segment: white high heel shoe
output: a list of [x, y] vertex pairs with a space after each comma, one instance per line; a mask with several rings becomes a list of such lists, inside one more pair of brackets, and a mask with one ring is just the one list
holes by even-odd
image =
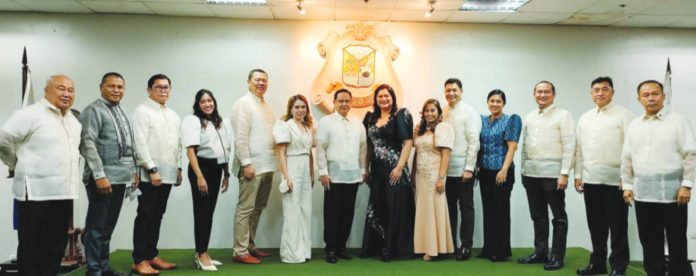
[[223, 264], [223, 263], [217, 260], [213, 259], [211, 259], [210, 263], [213, 265], [218, 266], [222, 266]]
[[200, 260], [196, 254], [196, 256], [194, 262], [197, 269], [199, 269], [203, 271], [217, 271], [217, 269], [215, 265], [211, 263], [210, 265], [204, 265]]

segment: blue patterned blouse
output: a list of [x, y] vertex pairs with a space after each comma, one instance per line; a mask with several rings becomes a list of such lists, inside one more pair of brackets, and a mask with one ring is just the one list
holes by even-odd
[[498, 170], [502, 168], [508, 148], [507, 141], [513, 141], [518, 142], [520, 137], [522, 126], [521, 118], [516, 114], [509, 115], [504, 114], [490, 123], [488, 115], [481, 115], [482, 123], [482, 129], [480, 135], [480, 140], [481, 146], [478, 158], [478, 166], [484, 169], [491, 170]]

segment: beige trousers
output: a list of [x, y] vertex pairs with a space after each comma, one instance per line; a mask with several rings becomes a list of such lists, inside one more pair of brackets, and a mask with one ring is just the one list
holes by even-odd
[[235, 256], [246, 254], [256, 249], [254, 242], [256, 231], [261, 214], [267, 203], [271, 191], [274, 172], [269, 172], [256, 175], [253, 179], [245, 179], [240, 176], [239, 198], [235, 215], [233, 254]]

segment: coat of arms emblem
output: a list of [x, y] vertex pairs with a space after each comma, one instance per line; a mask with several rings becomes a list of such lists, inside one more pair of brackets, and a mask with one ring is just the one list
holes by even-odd
[[[399, 57], [399, 48], [394, 45], [388, 36], [376, 36], [374, 25], [368, 25], [361, 22], [346, 26], [346, 32], [340, 35], [333, 32], [322, 42], [318, 46], [318, 51], [321, 56], [326, 59], [326, 63], [313, 83], [311, 90], [311, 97], [313, 104], [317, 105], [322, 111], [329, 113], [333, 112], [333, 93], [342, 88], [350, 90], [353, 95], [352, 108], [363, 108], [372, 106], [373, 100], [373, 90], [381, 84], [386, 83], [393, 87], [399, 95], [402, 90], [391, 63]], [[402, 97], [397, 96], [398, 104], [402, 101]]]
[[374, 83], [375, 67], [375, 49], [369, 46], [361, 45], [349, 45], [343, 49], [343, 56], [342, 77], [343, 83], [350, 87], [359, 88], [369, 87]]

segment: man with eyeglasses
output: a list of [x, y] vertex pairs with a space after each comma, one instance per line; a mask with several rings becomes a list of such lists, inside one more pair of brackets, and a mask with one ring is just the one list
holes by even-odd
[[267, 257], [271, 255], [267, 252], [256, 248], [254, 241], [259, 220], [262, 212], [265, 208], [271, 191], [273, 175], [277, 168], [278, 161], [274, 152], [274, 141], [272, 131], [276, 118], [264, 98], [268, 85], [268, 76], [266, 72], [260, 69], [254, 69], [249, 72], [247, 81], [249, 93], [236, 101], [232, 108], [232, 125], [234, 136], [235, 153], [232, 171], [239, 176], [239, 198], [235, 215], [233, 254], [233, 261], [245, 264], [257, 264], [261, 262], [260, 257]]
[[584, 194], [585, 207], [588, 226], [593, 247], [588, 266], [576, 271], [577, 275], [590, 275], [607, 274], [607, 240], [611, 232], [611, 253], [608, 258], [612, 270], [610, 276], [624, 275], [629, 262], [628, 231], [628, 206], [624, 203], [620, 177], [621, 151], [628, 125], [635, 115], [629, 110], [612, 102], [614, 92], [612, 79], [608, 77], [599, 77], [592, 81], [590, 95], [596, 106], [583, 114], [580, 118], [576, 130], [575, 173], [575, 188], [578, 193]]
[[137, 216], [134, 223], [133, 244], [134, 249], [132, 256], [134, 263], [132, 267], [133, 271], [142, 275], [153, 275], [158, 274], [160, 270], [167, 270], [176, 268], [176, 264], [167, 262], [160, 257], [157, 247], [162, 217], [165, 212], [172, 185], [180, 186], [182, 178], [180, 164], [181, 147], [180, 142], [180, 117], [170, 108], [165, 105], [171, 93], [171, 81], [165, 74], [155, 74], [148, 81], [148, 99], [136, 108], [133, 117], [133, 129], [136, 151], [136, 158], [140, 173], [140, 184], [138, 188], [142, 193], [138, 198]]
[[84, 178], [89, 203], [85, 225], [84, 245], [87, 264], [87, 275], [128, 275], [113, 270], [109, 265], [110, 243], [112, 234], [118, 220], [127, 184], [133, 183], [133, 187], [137, 187], [139, 177], [135, 172], [134, 147], [133, 132], [131, 124], [120, 104], [125, 92], [125, 80], [121, 74], [114, 72], [109, 72], [104, 75], [99, 86], [101, 93], [101, 97], [93, 102], [85, 108], [79, 117], [82, 127], [80, 151], [86, 162]]
[[0, 159], [14, 172], [13, 193], [16, 200], [19, 214], [18, 243], [18, 271], [20, 275], [58, 275], [61, 263], [68, 241], [68, 230], [72, 214], [72, 203], [77, 197], [78, 184], [80, 180], [79, 169], [79, 150], [81, 125], [70, 110], [74, 100], [75, 91], [74, 84], [70, 77], [63, 75], [49, 77], [44, 88], [45, 96], [39, 102], [16, 111], [3, 125], [0, 131]]

